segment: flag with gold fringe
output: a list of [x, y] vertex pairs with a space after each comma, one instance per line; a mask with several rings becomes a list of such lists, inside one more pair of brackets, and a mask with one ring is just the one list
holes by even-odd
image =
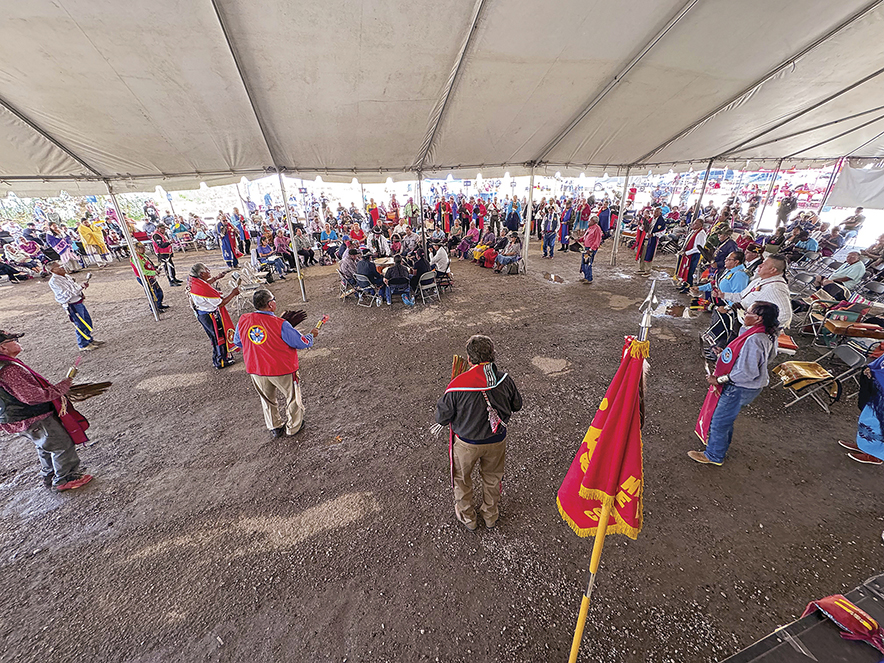
[[561, 515], [579, 537], [595, 536], [604, 504], [609, 504], [612, 518], [604, 534], [617, 533], [636, 539], [642, 527], [643, 514], [642, 505], [643, 481], [641, 426], [643, 415], [642, 399], [644, 366], [649, 353], [649, 343], [627, 336], [625, 342], [620, 365], [602, 401], [558, 492], [557, 503]]

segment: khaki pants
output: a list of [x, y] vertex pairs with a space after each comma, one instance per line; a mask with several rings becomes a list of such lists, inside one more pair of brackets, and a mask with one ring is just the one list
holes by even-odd
[[[297, 432], [303, 424], [304, 412], [300, 388], [298, 382], [294, 380], [293, 374], [278, 376], [267, 376], [249, 375], [260, 398], [266, 426], [271, 430], [285, 426], [287, 434], [291, 435]], [[285, 403], [286, 420], [282, 420], [277, 403], [277, 393], [284, 395]]]
[[499, 505], [504, 467], [506, 444], [505, 440], [496, 443], [477, 445], [465, 443], [455, 435], [453, 450], [453, 467], [455, 510], [457, 518], [465, 524], [472, 525], [477, 523], [476, 511], [472, 504], [473, 493], [472, 476], [473, 470], [478, 461], [482, 485], [483, 502], [479, 510], [486, 524], [493, 525], [499, 517]]

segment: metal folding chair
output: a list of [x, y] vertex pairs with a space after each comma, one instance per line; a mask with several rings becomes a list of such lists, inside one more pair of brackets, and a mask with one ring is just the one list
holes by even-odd
[[[836, 375], [830, 372], [828, 377], [797, 389], [793, 387], [784, 387], [792, 393], [793, 399], [784, 406], [788, 408], [808, 397], [812, 398], [826, 413], [831, 413], [830, 405], [840, 399], [846, 381], [853, 380], [857, 385], [857, 391], [844, 397], [851, 398], [858, 394], [859, 374], [867, 364], [867, 357], [845, 343], [834, 348], [814, 363], [822, 369], [821, 360], [833, 358], [846, 365], [846, 369]], [[781, 380], [781, 384], [785, 385], [785, 380]]]
[[[815, 281], [816, 275], [808, 272], [802, 272], [792, 275], [789, 280], [790, 290], [794, 295], [801, 295], [808, 291]], [[792, 286], [798, 286], [797, 289]]]
[[352, 296], [354, 299], [358, 300], [358, 296], [355, 281], [351, 279], [347, 279], [340, 270], [337, 270], [340, 278], [340, 284], [339, 299], [346, 300]]
[[879, 301], [882, 295], [884, 295], [884, 283], [873, 281], [868, 281], [861, 289], [860, 294], [869, 295], [867, 298], [874, 301]]
[[434, 296], [441, 304], [441, 292], [436, 280], [436, 275], [433, 271], [422, 274], [419, 279], [418, 287], [421, 297], [423, 303], [426, 304], [428, 297], [431, 302]]
[[[380, 287], [372, 284], [369, 280], [367, 276], [360, 274], [355, 274], [354, 278], [356, 285], [357, 301], [357, 305], [370, 308], [374, 303], [379, 307], [381, 306]], [[367, 303], [362, 302], [367, 301]]]

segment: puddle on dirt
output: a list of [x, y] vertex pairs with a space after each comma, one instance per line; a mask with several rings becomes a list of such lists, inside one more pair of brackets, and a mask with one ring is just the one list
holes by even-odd
[[556, 283], [565, 283], [564, 279], [561, 276], [554, 274], [549, 273], [544, 271], [543, 276], [546, 280]]
[[690, 307], [671, 300], [664, 299], [660, 301], [659, 306], [651, 314], [656, 317], [667, 317], [690, 318]]

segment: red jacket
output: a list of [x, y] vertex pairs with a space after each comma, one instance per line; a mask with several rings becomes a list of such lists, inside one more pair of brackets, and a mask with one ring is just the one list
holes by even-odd
[[262, 376], [277, 376], [291, 374], [298, 370], [298, 355], [296, 350], [282, 340], [282, 326], [285, 321], [278, 316], [255, 312], [243, 315], [239, 320], [237, 325], [239, 337], [242, 343], [244, 360], [247, 373]]

